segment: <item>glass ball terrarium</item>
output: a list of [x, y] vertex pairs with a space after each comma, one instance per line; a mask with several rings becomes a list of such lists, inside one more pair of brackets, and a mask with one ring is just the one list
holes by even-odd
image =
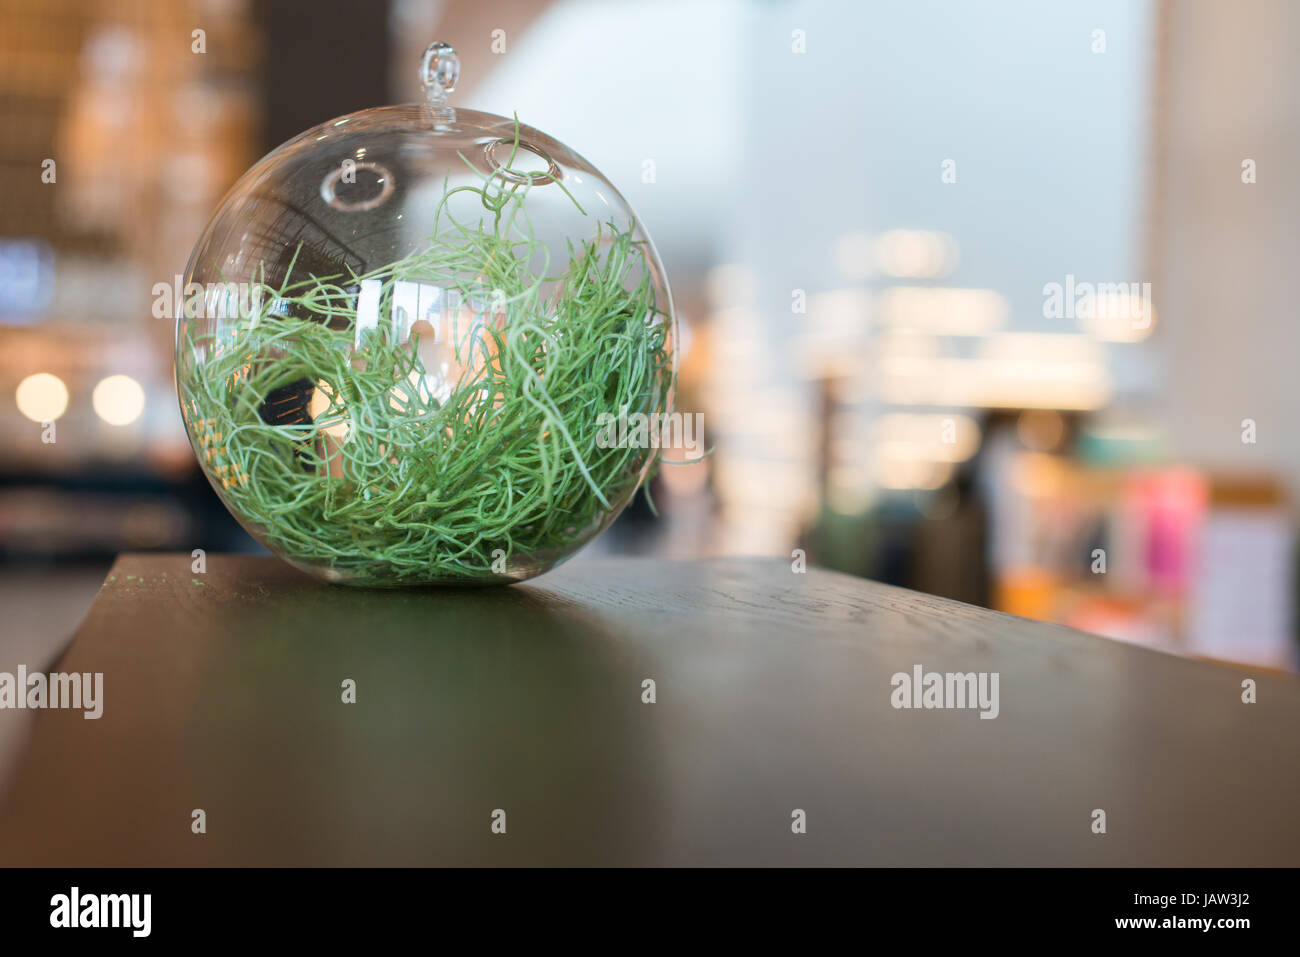
[[224, 198], [191, 255], [176, 333], [176, 381], [184, 422], [202, 468], [233, 515], [253, 536], [289, 563], [331, 581], [375, 586], [509, 582], [534, 577], [573, 555], [613, 521], [650, 470], [657, 451], [630, 442], [616, 423], [670, 411], [675, 373], [675, 325], [668, 286], [656, 251], [626, 202], [597, 170], [566, 146], [517, 120], [448, 106], [459, 64], [451, 47], [434, 43], [420, 65], [428, 102], [364, 110], [324, 123], [284, 143], [249, 170]]

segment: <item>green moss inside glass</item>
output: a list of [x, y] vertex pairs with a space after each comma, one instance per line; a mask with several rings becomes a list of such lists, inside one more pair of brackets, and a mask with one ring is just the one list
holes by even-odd
[[675, 370], [671, 303], [654, 248], [618, 193], [587, 163], [547, 136], [504, 118], [445, 107], [448, 56], [435, 45], [426, 56], [427, 105], [369, 110], [305, 132], [256, 165], [227, 197], [190, 260], [187, 311], [178, 319], [176, 378], [182, 413], [201, 465], [232, 514], [275, 554], [327, 580], [375, 586], [519, 581], [540, 574], [576, 552], [615, 519], [652, 467], [655, 450], [600, 442], [604, 416], [669, 410]]

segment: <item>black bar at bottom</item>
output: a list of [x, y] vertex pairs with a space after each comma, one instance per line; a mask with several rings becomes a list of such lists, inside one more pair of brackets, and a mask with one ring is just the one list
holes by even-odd
[[667, 943], [693, 927], [724, 933], [730, 938], [781, 933], [814, 936], [841, 927], [875, 936], [885, 931], [919, 935], [917, 943], [956, 938], [989, 942], [1107, 937], [1150, 942], [1202, 939], [1224, 944], [1285, 934], [1294, 922], [1294, 870], [1009, 869], [663, 870], [310, 869], [118, 870], [0, 870], [0, 905], [6, 941], [37, 938], [95, 944], [113, 939], [163, 941], [337, 943], [348, 939], [400, 941], [419, 928], [466, 931], [496, 942], [501, 932], [536, 930], [538, 945], [560, 928], [569, 940], [602, 929]]

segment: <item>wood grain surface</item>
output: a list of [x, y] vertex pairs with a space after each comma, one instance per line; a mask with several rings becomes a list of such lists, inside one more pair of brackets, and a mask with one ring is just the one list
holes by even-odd
[[[189, 555], [121, 556], [56, 671], [103, 672], [104, 712], [98, 721], [74, 711], [40, 711], [0, 811], [0, 863], [49, 865], [638, 864], [815, 865], [1294, 865], [1300, 863], [1300, 684], [1287, 677], [1197, 662], [816, 569], [798, 575], [780, 560], [678, 562], [580, 559], [526, 585], [468, 590], [363, 591], [321, 584], [270, 558], [209, 556], [205, 575], [191, 574]], [[926, 671], [999, 673], [999, 716], [987, 721], [974, 710], [903, 710], [891, 706], [891, 676], [919, 665]], [[1246, 676], [1258, 680], [1257, 704], [1240, 700]], [[1092, 833], [1093, 809], [1106, 811], [1107, 833]], [[191, 833], [195, 808], [206, 812], [206, 834]], [[807, 833], [791, 833], [794, 810], [806, 812]], [[656, 703], [642, 703], [644, 679], [655, 681]], [[342, 702], [344, 680], [356, 681], [356, 703]], [[506, 834], [490, 830], [496, 809], [505, 811]]]

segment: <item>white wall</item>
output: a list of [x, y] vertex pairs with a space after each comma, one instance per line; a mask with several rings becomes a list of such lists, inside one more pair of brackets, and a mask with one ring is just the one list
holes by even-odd
[[[1157, 270], [1162, 318], [1158, 344], [1164, 359], [1163, 418], [1176, 455], [1228, 470], [1278, 469], [1284, 474], [1295, 500], [1300, 500], [1300, 377], [1295, 370], [1300, 351], [1300, 326], [1295, 287], [1300, 268], [1300, 34], [1300, 5], [1276, 0], [1227, 5], [1200, 0], [1170, 4], [1167, 37], [1169, 70], [1160, 107], [1163, 147], [1157, 160], [1159, 208]], [[1243, 445], [1241, 422], [1249, 417], [1257, 423], [1257, 443]], [[1242, 161], [1249, 158], [1256, 161], [1257, 183], [1242, 183]]]

